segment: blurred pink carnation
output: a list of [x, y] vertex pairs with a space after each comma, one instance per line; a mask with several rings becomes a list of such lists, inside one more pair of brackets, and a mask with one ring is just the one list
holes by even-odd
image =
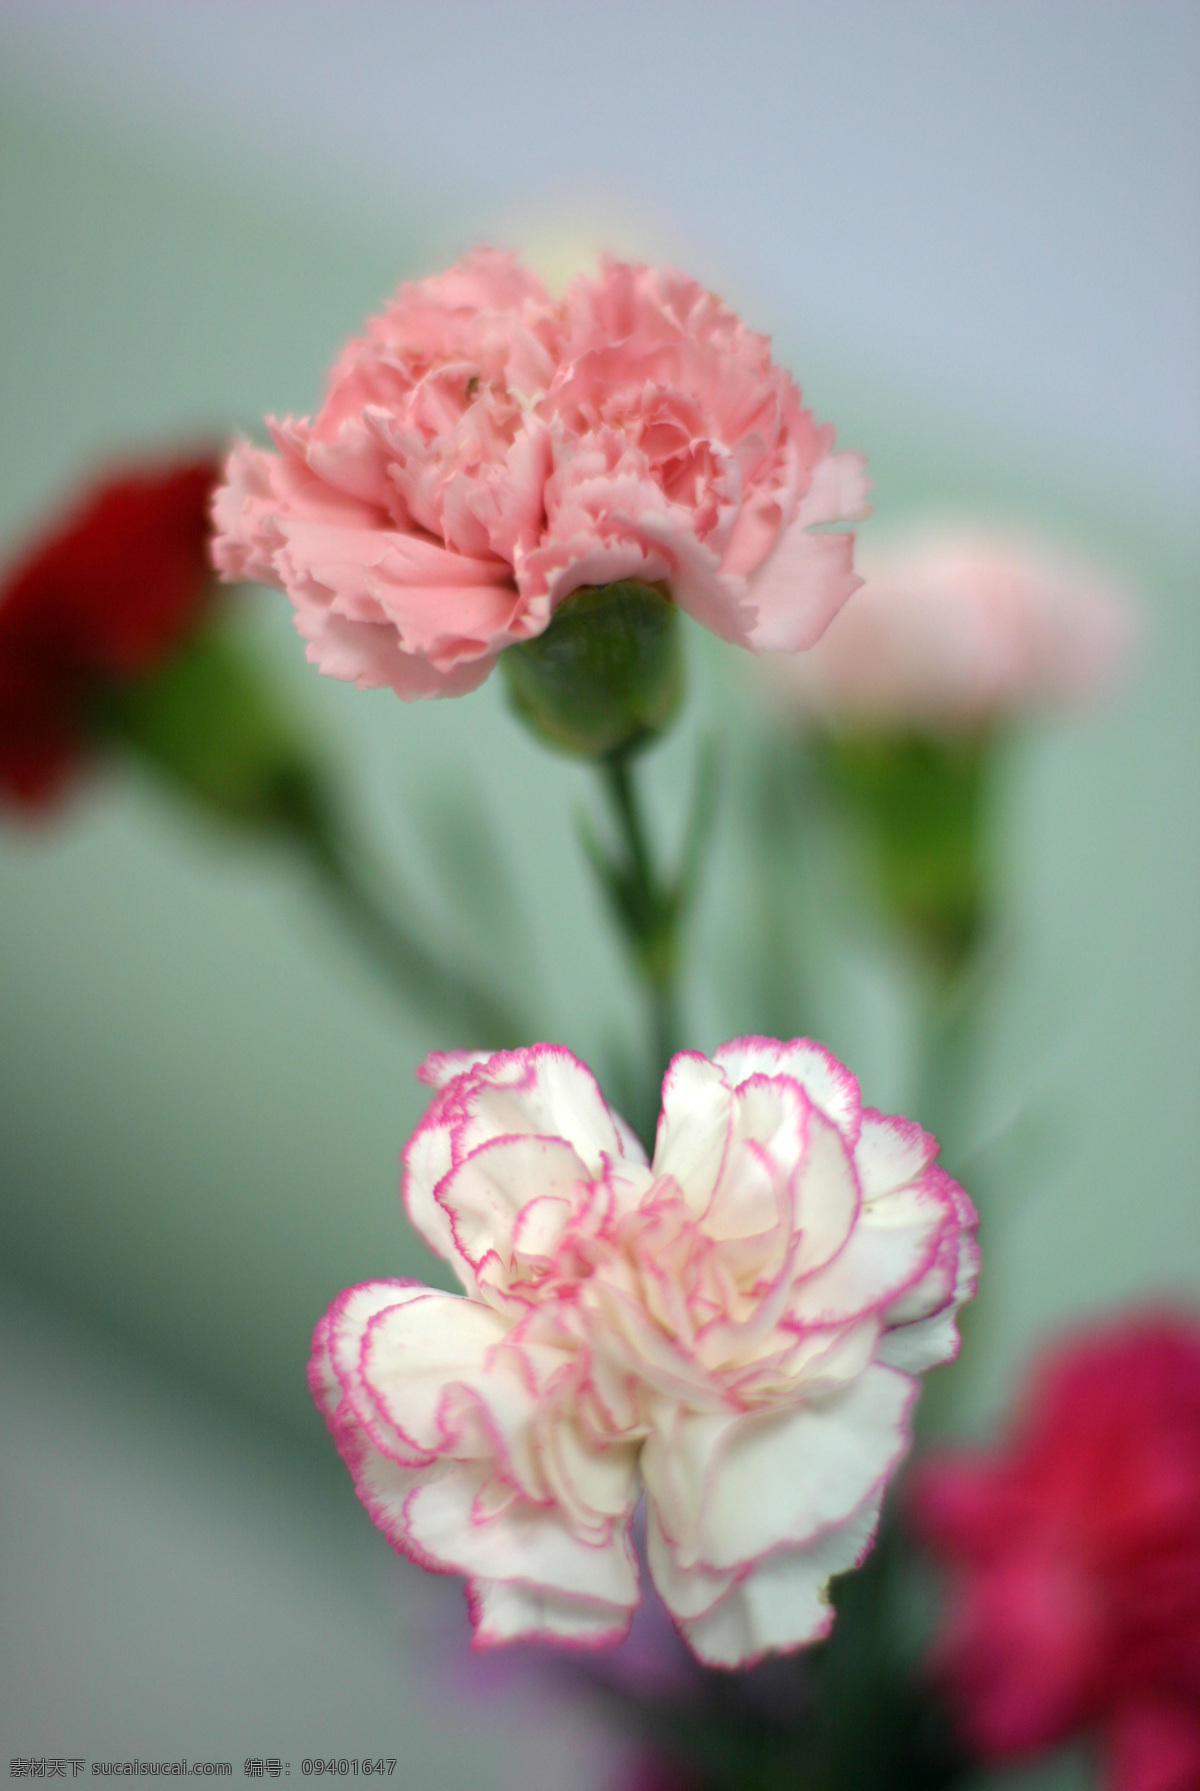
[[1082, 1336], [1047, 1354], [1007, 1452], [995, 1456], [949, 1455], [923, 1468], [911, 1489], [911, 1511], [918, 1529], [955, 1571], [950, 1615], [934, 1658], [970, 1739], [984, 1757], [1004, 1759], [1026, 1755], [1085, 1731], [1100, 1736], [1112, 1791], [1196, 1791], [1200, 1784], [1200, 1323], [1195, 1318], [1150, 1316]]
[[676, 603], [722, 637], [759, 651], [807, 648], [855, 587], [852, 535], [811, 529], [865, 515], [867, 486], [860, 455], [832, 453], [833, 430], [815, 425], [789, 375], [772, 363], [768, 339], [750, 332], [714, 295], [676, 273], [608, 261], [596, 278], [581, 277], [558, 302], [512, 256], [484, 248], [442, 275], [408, 285], [340, 356], [316, 418], [270, 422], [277, 453], [236, 444], [215, 502], [215, 562], [225, 577], [273, 583], [288, 592], [311, 659], [322, 671], [365, 687], [388, 685], [404, 698], [460, 694], [482, 683], [502, 648], [543, 632], [557, 604], [577, 588], [631, 577], [668, 585]]
[[648, 1567], [668, 1610], [700, 1658], [727, 1667], [820, 1638], [833, 1622], [826, 1584], [870, 1549], [886, 1484], [906, 1448], [918, 1374], [956, 1354], [955, 1312], [975, 1284], [974, 1208], [936, 1162], [936, 1142], [914, 1125], [863, 1110], [855, 1078], [817, 1045], [745, 1038], [706, 1058], [681, 1053], [667, 1070], [653, 1166], [580, 1061], [558, 1047], [431, 1058], [424, 1075], [442, 1086], [405, 1153], [405, 1197], [412, 1222], [459, 1276], [465, 1296], [389, 1280], [352, 1288], [334, 1304], [315, 1336], [311, 1384], [370, 1514], [396, 1547], [432, 1569], [465, 1573], [479, 1643], [543, 1635], [583, 1645], [624, 1637], [640, 1593], [630, 1519], [646, 1491]]
[[771, 675], [783, 703], [840, 723], [971, 728], [1017, 711], [1067, 708], [1086, 702], [1110, 682], [1132, 644], [1132, 614], [1122, 598], [1093, 574], [1065, 564], [1026, 544], [949, 532], [924, 534], [886, 553], [859, 556], [864, 584], [811, 653], [773, 665]]

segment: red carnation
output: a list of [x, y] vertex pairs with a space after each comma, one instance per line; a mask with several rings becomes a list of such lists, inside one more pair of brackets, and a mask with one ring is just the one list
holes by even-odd
[[37, 540], [0, 589], [0, 792], [31, 810], [52, 802], [90, 748], [89, 704], [99, 690], [143, 677], [157, 668], [187, 633], [211, 586], [208, 503], [219, 471], [215, 460], [208, 458], [165, 464], [158, 460], [130, 466], [90, 489], [62, 523]]
[[949, 1455], [935, 1461], [916, 1476], [911, 1508], [921, 1534], [954, 1568], [950, 1615], [933, 1662], [959, 1712], [965, 1734], [983, 1756], [1000, 1760], [1025, 1755], [1084, 1731], [1099, 1740], [1112, 1791], [1196, 1791], [1200, 1784], [1200, 1321], [1188, 1315], [1139, 1317], [1080, 1337], [1046, 1356], [1006, 1453]]

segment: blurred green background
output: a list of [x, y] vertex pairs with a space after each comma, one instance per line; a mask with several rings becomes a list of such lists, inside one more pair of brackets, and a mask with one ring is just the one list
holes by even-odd
[[[564, 1782], [561, 1751], [600, 1744], [548, 1714], [535, 1742], [511, 1713], [436, 1735], [411, 1664], [420, 1578], [396, 1567], [355, 1506], [303, 1384], [310, 1330], [332, 1296], [357, 1279], [438, 1272], [397, 1211], [397, 1157], [425, 1102], [412, 1071], [439, 1037], [377, 986], [288, 864], [196, 822], [135, 772], [98, 777], [63, 815], [0, 837], [0, 1233], [7, 1286], [8, 1438], [19, 1494], [8, 1502], [4, 1545], [18, 1599], [6, 1622], [9, 1753], [112, 1746], [147, 1747], [147, 1724], [199, 1754], [300, 1750], [299, 1726], [335, 1709], [341, 1726], [396, 1724], [416, 1784]], [[1138, 659], [1118, 700], [1088, 718], [1027, 729], [1009, 756], [999, 815], [1009, 950], [970, 1127], [987, 1154], [986, 1294], [957, 1393], [958, 1422], [987, 1423], [1035, 1337], [1077, 1313], [1150, 1295], [1199, 1293], [1200, 747], [1197, 724], [1200, 552], [1184, 499], [1148, 476], [1010, 429], [858, 361], [847, 344], [778, 330], [777, 347], [819, 415], [870, 458], [879, 524], [953, 512], [1037, 528], [1114, 569], [1137, 593], [1144, 621]], [[368, 230], [359, 214], [270, 205], [214, 167], [55, 102], [52, 88], [17, 70], [3, 91], [0, 539], [11, 551], [83, 474], [114, 452], [256, 429], [263, 413], [310, 409], [333, 352], [401, 278], [436, 266], [442, 240], [426, 214], [398, 202]], [[373, 828], [446, 931], [501, 955], [550, 1035], [599, 1062], [637, 1025], [637, 1001], [576, 845], [576, 814], [595, 802], [584, 770], [541, 754], [506, 712], [498, 679], [463, 702], [407, 706], [314, 676], [280, 597], [262, 593], [240, 623], [294, 702], [328, 736]], [[715, 863], [693, 931], [692, 1042], [705, 1049], [754, 1024], [753, 765], [764, 721], [735, 654], [691, 633], [692, 697], [682, 728], [648, 763], [656, 814], [668, 839], [679, 826], [697, 736], [718, 713], [730, 760]], [[869, 1099], [894, 1110], [912, 1091], [904, 970], [841, 904], [836, 877], [809, 865], [793, 919], [819, 929], [806, 1011], [795, 1018], [860, 1070]], [[187, 1618], [158, 1634], [142, 1620], [160, 1585], [212, 1605], [181, 1656]], [[494, 889], [463, 868], [480, 829], [493, 838], [504, 876]], [[121, 1567], [112, 1514], [141, 1502], [135, 1567]], [[327, 1616], [321, 1649], [287, 1652]], [[175, 1542], [193, 1538], [195, 1590]], [[254, 1741], [267, 1715], [295, 1731]]]

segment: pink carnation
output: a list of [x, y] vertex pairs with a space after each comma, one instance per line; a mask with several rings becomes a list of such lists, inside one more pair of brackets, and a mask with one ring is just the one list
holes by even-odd
[[905, 1450], [918, 1373], [956, 1354], [955, 1310], [975, 1286], [974, 1211], [961, 1189], [935, 1165], [936, 1143], [916, 1126], [863, 1109], [854, 1077], [816, 1045], [746, 1038], [706, 1058], [677, 1055], [667, 1073], [653, 1165], [578, 1059], [558, 1047], [432, 1058], [423, 1074], [441, 1088], [405, 1153], [405, 1197], [411, 1220], [463, 1283], [461, 1296], [406, 1282], [372, 1282], [344, 1293], [317, 1329], [310, 1380], [363, 1501], [394, 1546], [432, 1569], [465, 1574], [479, 1643], [540, 1635], [590, 1645], [623, 1637], [640, 1594], [630, 1519], [646, 1493], [648, 1565], [659, 1593], [691, 1646], [707, 1663], [728, 1666], [819, 1639], [832, 1623], [826, 1584], [870, 1549], [886, 1484]]
[[324, 672], [369, 687], [388, 685], [404, 698], [460, 694], [482, 683], [502, 648], [543, 632], [556, 606], [576, 588], [630, 578], [668, 585], [676, 603], [724, 638], [760, 651], [809, 647], [855, 586], [852, 535], [811, 530], [867, 513], [861, 456], [832, 453], [832, 429], [815, 425], [790, 377], [772, 363], [768, 340], [751, 332], [713, 295], [678, 274], [611, 262], [556, 302], [512, 256], [480, 249], [443, 275], [408, 285], [339, 357], [317, 417], [270, 422], [277, 453], [236, 444], [215, 502], [215, 562], [225, 577], [277, 584], [289, 594], [311, 660]]
[[1131, 644], [1131, 615], [1124, 602], [1095, 575], [1060, 563], [1039, 551], [994, 539], [933, 533], [863, 562], [864, 585], [812, 652], [777, 666], [775, 682], [784, 703], [838, 721], [861, 725], [976, 726], [1014, 711], [1074, 707], [1109, 683]]
[[1001, 1760], [1029, 1754], [1086, 1731], [1100, 1736], [1113, 1791], [1195, 1791], [1200, 1784], [1200, 1322], [1183, 1316], [1138, 1318], [1078, 1339], [1045, 1358], [1009, 1448], [996, 1456], [950, 1455], [925, 1467], [912, 1489], [912, 1512], [920, 1531], [955, 1570], [950, 1614], [935, 1659], [972, 1742], [983, 1756]]

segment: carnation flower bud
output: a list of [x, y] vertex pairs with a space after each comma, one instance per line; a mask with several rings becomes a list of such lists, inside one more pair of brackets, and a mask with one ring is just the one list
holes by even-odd
[[810, 652], [773, 661], [772, 682], [780, 709], [809, 724], [849, 729], [915, 731], [925, 734], [971, 734], [1029, 713], [1066, 713], [1095, 702], [1111, 688], [1131, 649], [1136, 627], [1129, 601], [1103, 572], [1063, 560], [1051, 547], [1004, 536], [972, 535], [957, 527], [923, 534], [876, 551], [860, 564], [866, 582]]
[[545, 633], [508, 649], [501, 659], [514, 709], [541, 740], [558, 750], [591, 759], [639, 750], [669, 725], [679, 709], [684, 689], [684, 670], [677, 612], [666, 591], [633, 579], [578, 590], [561, 604]]
[[878, 549], [862, 565], [865, 583], [811, 651], [775, 660], [765, 676], [777, 709], [811, 736], [817, 764], [833, 793], [866, 829], [879, 895], [890, 916], [948, 969], [956, 968], [980, 935], [985, 895], [984, 832], [989, 779], [999, 739], [1022, 715], [1068, 711], [1095, 700], [1110, 686], [1132, 644], [1132, 612], [1106, 576], [1063, 560], [1047, 546], [951, 527]]

